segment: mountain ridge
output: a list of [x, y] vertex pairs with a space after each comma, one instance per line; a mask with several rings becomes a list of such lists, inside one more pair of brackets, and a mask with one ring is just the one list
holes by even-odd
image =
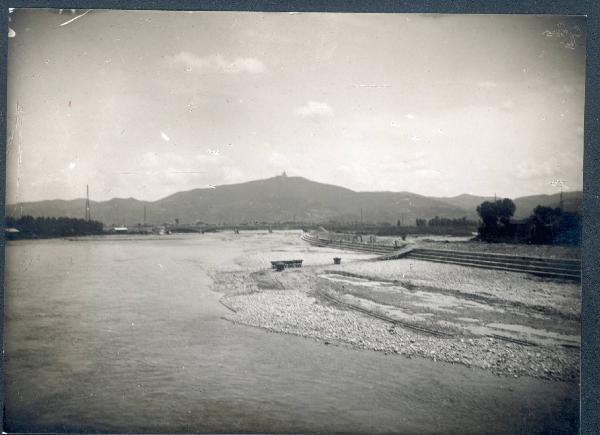
[[[431, 197], [410, 192], [376, 191], [356, 191], [340, 186], [312, 181], [303, 177], [291, 177], [281, 175], [270, 178], [177, 192], [155, 201], [146, 201], [133, 198], [112, 198], [106, 201], [90, 201], [92, 218], [100, 221], [107, 225], [134, 225], [142, 222], [146, 207], [147, 222], [152, 225], [176, 221], [192, 224], [196, 222], [238, 224], [244, 222], [277, 222], [290, 221], [324, 223], [330, 220], [352, 221], [379, 222], [395, 223], [399, 219], [406, 225], [414, 224], [415, 218], [428, 219], [435, 217], [458, 218], [465, 216], [470, 219], [477, 219], [476, 206], [492, 197], [462, 194], [451, 197]], [[85, 198], [67, 200], [46, 200], [6, 205], [6, 215], [16, 216], [24, 215], [57, 217], [62, 216], [84, 218]], [[527, 195], [514, 199], [517, 208], [515, 218], [528, 217], [536, 205], [558, 206], [561, 194], [547, 195]], [[563, 193], [565, 208], [569, 210], [580, 210], [582, 192]]]

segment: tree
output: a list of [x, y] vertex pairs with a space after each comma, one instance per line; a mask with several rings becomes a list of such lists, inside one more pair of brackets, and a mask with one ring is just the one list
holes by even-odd
[[428, 226], [432, 227], [436, 226], [440, 226], [440, 220], [439, 216], [435, 216], [434, 218], [429, 220], [428, 222]]
[[95, 221], [90, 221], [65, 217], [53, 218], [55, 217], [41, 217], [23, 216], [17, 219], [7, 217], [6, 222], [12, 224], [9, 226], [17, 228], [19, 232], [16, 238], [38, 238], [59, 237], [79, 235], [103, 234], [103, 226], [101, 222]]
[[552, 243], [559, 232], [559, 229], [562, 218], [562, 210], [559, 208], [552, 208], [539, 205], [534, 209], [533, 213], [529, 219], [533, 225], [532, 242], [535, 243]]
[[501, 200], [497, 200], [493, 202], [486, 201], [477, 207], [477, 212], [482, 220], [482, 224], [479, 229], [479, 233], [481, 238], [489, 241], [498, 236], [505, 235], [511, 219], [516, 209], [514, 202], [509, 197]]
[[559, 208], [553, 208], [539, 205], [534, 209], [532, 217], [534, 221], [546, 225], [553, 225], [557, 224], [560, 220], [563, 211]]
[[500, 220], [503, 225], [507, 225], [510, 221], [511, 218], [514, 214], [516, 207], [513, 201], [509, 198], [505, 198], [500, 201], [496, 201], [497, 205], [498, 216]]
[[558, 233], [552, 243], [571, 245], [579, 246], [581, 242], [581, 214], [574, 212], [562, 212], [558, 230]]

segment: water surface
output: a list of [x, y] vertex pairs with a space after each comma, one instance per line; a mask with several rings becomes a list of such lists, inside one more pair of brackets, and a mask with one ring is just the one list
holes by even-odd
[[7, 248], [5, 307], [5, 431], [45, 432], [285, 432], [330, 431], [430, 433], [540, 432], [551, 427], [567, 432], [577, 429], [577, 386], [526, 378], [501, 378], [477, 369], [329, 345], [304, 338], [277, 334], [233, 324], [221, 319], [226, 309], [217, 301], [221, 295], [211, 289], [214, 270], [236, 270], [246, 264], [262, 265], [282, 253], [295, 251], [316, 261], [323, 252], [304, 246], [295, 233], [234, 235], [212, 234], [140, 239], [55, 240], [10, 242]]

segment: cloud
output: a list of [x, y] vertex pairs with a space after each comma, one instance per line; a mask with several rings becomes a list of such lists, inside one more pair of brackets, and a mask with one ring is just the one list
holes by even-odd
[[394, 169], [411, 170], [428, 169], [428, 162], [431, 159], [423, 152], [419, 151], [411, 155], [410, 154], [403, 157], [398, 156], [398, 158], [393, 160], [393, 162], [387, 166], [390, 169]]
[[303, 106], [299, 107], [294, 110], [294, 114], [299, 116], [308, 117], [333, 116], [333, 112], [332, 108], [325, 102], [309, 101]]
[[520, 180], [531, 180], [535, 179], [556, 177], [558, 171], [556, 159], [552, 159], [542, 162], [535, 162], [531, 161], [523, 162], [517, 165], [516, 178]]
[[175, 170], [173, 167], [177, 168], [186, 168], [189, 164], [188, 160], [186, 157], [173, 152], [162, 152], [158, 153], [153, 151], [147, 151], [140, 156], [139, 165], [140, 170], [134, 172], [148, 175], [163, 171], [165, 166], [172, 167], [170, 170]]
[[244, 73], [257, 74], [266, 72], [266, 66], [259, 60], [255, 58], [244, 58], [240, 57], [230, 60], [227, 59], [221, 55], [215, 55], [203, 57], [199, 57], [189, 52], [181, 52], [176, 55], [168, 57], [169, 64], [177, 66], [184, 66], [187, 72], [195, 71], [198, 72], [220, 72], [230, 74]]
[[442, 174], [440, 171], [432, 169], [419, 169], [414, 172], [416, 177], [420, 179], [438, 179], [442, 178]]

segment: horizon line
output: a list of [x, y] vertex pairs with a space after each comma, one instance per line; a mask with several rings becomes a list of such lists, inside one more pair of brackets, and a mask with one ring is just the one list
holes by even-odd
[[[139, 202], [152, 203], [158, 202], [176, 194], [196, 190], [213, 190], [221, 187], [237, 185], [260, 181], [264, 181], [277, 178], [300, 178], [308, 181], [314, 183], [333, 186], [351, 191], [355, 193], [407, 193], [429, 198], [444, 199], [450, 199], [465, 195], [484, 198], [489, 198], [496, 197], [500, 199], [506, 198], [513, 199], [523, 198], [531, 196], [550, 196], [560, 194], [561, 191], [553, 193], [533, 193], [519, 196], [491, 195], [483, 195], [467, 193], [465, 192], [449, 196], [429, 195], [407, 191], [379, 190], [355, 190], [342, 186], [330, 183], [315, 181], [299, 175], [288, 175], [285, 173], [266, 178], [261, 178], [238, 182], [213, 186], [211, 185], [184, 190], [179, 190], [157, 199], [153, 200], [149, 200], [139, 199], [133, 196], [125, 197], [116, 196], [105, 200], [94, 200], [90, 199], [90, 202], [98, 203], [116, 200], [134, 200]], [[22, 201], [12, 203], [6, 202], [5, 207], [13, 206], [21, 204], [50, 201], [74, 201], [81, 200], [85, 201], [87, 197], [83, 196], [69, 199], [57, 198]], [[572, 193], [583, 192], [583, 188], [574, 190], [566, 189], [561, 193]]]

